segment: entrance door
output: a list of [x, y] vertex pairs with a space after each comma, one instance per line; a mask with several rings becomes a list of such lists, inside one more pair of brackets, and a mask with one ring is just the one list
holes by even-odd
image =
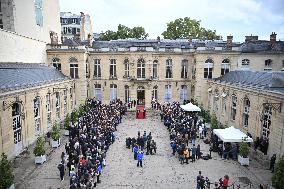
[[16, 156], [20, 154], [22, 150], [22, 132], [21, 117], [20, 112], [21, 112], [20, 108], [20, 104], [16, 103], [14, 103], [12, 109], [13, 128], [14, 135], [15, 153]]
[[145, 91], [144, 87], [138, 87], [137, 92], [137, 104], [140, 105], [145, 105]]

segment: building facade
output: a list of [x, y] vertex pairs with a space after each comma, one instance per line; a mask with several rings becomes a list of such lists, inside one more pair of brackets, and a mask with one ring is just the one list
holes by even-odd
[[78, 38], [81, 41], [91, 40], [93, 38], [93, 34], [92, 29], [91, 19], [89, 15], [82, 12], [78, 15], [74, 14], [70, 12], [61, 12], [60, 15], [61, 30], [62, 34], [63, 40], [68, 39]]
[[1, 58], [0, 63], [0, 153], [5, 152], [10, 158], [20, 154], [24, 148], [34, 142], [38, 136], [43, 135], [51, 129], [52, 124], [61, 122], [65, 118], [66, 114], [71, 112], [75, 105], [74, 81], [60, 72], [52, 66], [48, 66], [46, 49], [48, 44], [57, 44], [60, 40], [59, 4], [58, 0], [43, 1], [39, 0], [32, 1], [28, 0], [1, 0], [0, 7], [0, 54]]

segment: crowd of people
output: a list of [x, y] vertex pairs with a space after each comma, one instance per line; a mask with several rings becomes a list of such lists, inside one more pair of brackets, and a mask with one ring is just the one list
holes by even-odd
[[100, 176], [106, 163], [105, 157], [110, 145], [115, 141], [115, 133], [117, 125], [122, 122], [122, 117], [126, 111], [126, 107], [120, 100], [112, 101], [109, 105], [105, 105], [94, 99], [90, 99], [86, 101], [85, 108], [85, 114], [79, 118], [78, 122], [72, 123], [69, 136], [69, 142], [65, 145], [66, 155], [62, 152], [61, 162], [58, 166], [60, 173], [61, 180], [64, 180], [64, 169], [66, 166], [70, 179], [70, 189], [85, 188], [94, 188], [100, 181]]
[[[198, 114], [191, 112], [186, 112], [181, 109], [179, 102], [175, 102], [161, 106], [161, 121], [163, 121], [165, 126], [166, 126], [170, 133], [170, 144], [173, 151], [172, 154], [174, 155], [178, 154], [179, 160], [181, 164], [188, 163], [190, 158], [192, 163], [201, 158], [202, 158], [202, 153], [200, 147], [200, 145], [196, 143], [196, 138], [203, 139], [207, 136], [207, 129], [203, 121], [198, 119]], [[191, 148], [190, 144], [191, 142]]]

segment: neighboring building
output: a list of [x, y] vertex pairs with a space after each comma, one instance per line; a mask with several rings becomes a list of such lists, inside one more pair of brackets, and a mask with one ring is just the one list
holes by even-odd
[[91, 19], [89, 15], [82, 12], [78, 15], [74, 14], [70, 12], [61, 12], [60, 15], [61, 30], [62, 34], [63, 40], [68, 39], [78, 39], [81, 41], [92, 40], [93, 36], [92, 28]]
[[39, 135], [43, 135], [50, 130], [53, 123], [62, 121], [67, 113], [71, 112], [75, 100], [73, 80], [64, 75], [53, 67], [48, 66], [46, 52], [47, 44], [57, 44], [60, 40], [59, 5], [58, 0], [51, 0], [47, 1], [39, 0], [0, 0], [0, 28], [0, 46], [0, 126], [0, 153], [5, 152], [10, 158], [20, 154], [25, 147], [34, 142]]
[[268, 148], [262, 150], [270, 155], [275, 154], [279, 155], [284, 154], [284, 144], [283, 146], [284, 137], [284, 72], [247, 71], [241, 71], [232, 71], [225, 75], [216, 79], [209, 81], [208, 106], [211, 113], [215, 113], [218, 120], [223, 124], [227, 123], [228, 125], [232, 125], [252, 135], [254, 139], [259, 138], [265, 140], [265, 138], [269, 139]]

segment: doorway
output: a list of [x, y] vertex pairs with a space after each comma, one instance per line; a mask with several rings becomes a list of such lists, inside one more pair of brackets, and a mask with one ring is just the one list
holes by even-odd
[[13, 124], [14, 138], [15, 150], [15, 154], [16, 156], [20, 154], [22, 150], [22, 132], [21, 115], [21, 107], [19, 103], [14, 103], [12, 107], [12, 114]]
[[141, 86], [137, 88], [137, 105], [145, 105], [145, 91], [144, 87]]

